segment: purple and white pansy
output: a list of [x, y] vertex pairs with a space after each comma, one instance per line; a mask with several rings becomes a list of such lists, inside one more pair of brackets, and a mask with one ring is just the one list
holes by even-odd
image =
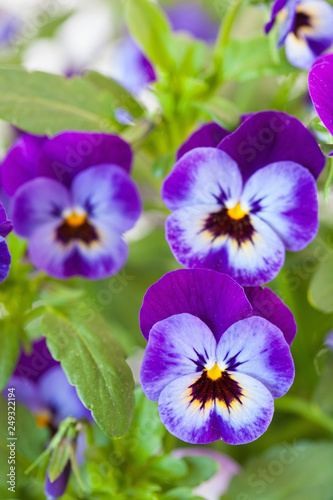
[[309, 82], [309, 91], [315, 108], [320, 118], [325, 126], [332, 135], [333, 137], [333, 54], [327, 54], [319, 59], [310, 71], [308, 80]]
[[172, 212], [166, 222], [166, 238], [177, 261], [188, 268], [209, 268], [228, 274], [244, 286], [255, 286], [264, 284], [276, 277], [284, 263], [285, 251], [298, 251], [304, 249], [316, 236], [318, 229], [318, 207], [316, 181], [325, 164], [325, 158], [311, 133], [297, 119], [281, 112], [267, 111], [252, 115], [245, 120], [236, 131], [226, 136], [217, 147], [201, 147], [203, 136], [197, 131], [198, 148], [195, 139], [190, 145], [192, 149], [179, 158], [173, 169], [164, 182], [162, 189], [162, 201]]
[[[242, 287], [227, 275], [206, 269], [178, 270], [167, 274], [147, 291], [140, 314], [141, 329], [148, 342], [141, 370], [142, 389], [150, 400], [158, 401], [160, 417], [169, 432], [186, 442], [202, 444], [221, 439], [227, 443], [236, 445], [251, 442], [264, 433], [270, 424], [274, 410], [274, 399], [282, 396], [289, 390], [294, 378], [294, 367], [289, 345], [295, 334], [295, 324], [291, 313], [283, 303], [278, 303], [279, 313], [283, 320], [284, 333], [274, 322], [274, 315], [271, 310], [268, 318], [257, 316]], [[266, 298], [275, 303], [275, 295], [270, 291]]]
[[290, 63], [296, 67], [303, 69], [309, 69], [316, 59], [333, 44], [333, 7], [328, 3], [323, 0], [276, 0], [273, 6], [270, 21], [266, 24], [265, 31], [269, 33], [276, 21], [280, 21], [279, 26], [278, 47], [280, 48], [285, 44], [286, 56]]
[[5, 238], [12, 230], [12, 224], [8, 219], [7, 221], [7, 216], [4, 207], [0, 202], [0, 282], [4, 281], [7, 277], [9, 272], [11, 262], [11, 258]]
[[92, 279], [101, 279], [117, 273], [126, 262], [128, 249], [122, 235], [134, 226], [141, 213], [141, 200], [137, 189], [129, 174], [132, 157], [131, 149], [127, 143], [118, 137], [105, 134], [66, 132], [49, 139], [24, 135], [14, 145], [3, 162], [1, 170], [3, 186], [11, 197], [11, 215], [15, 232], [29, 241], [28, 248], [29, 257], [36, 267], [57, 278], [66, 278], [77, 275]]

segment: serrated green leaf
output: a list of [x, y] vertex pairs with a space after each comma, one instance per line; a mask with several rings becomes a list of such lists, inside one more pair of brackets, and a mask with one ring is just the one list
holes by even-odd
[[24, 130], [37, 134], [44, 134], [51, 135], [66, 130], [105, 131], [110, 132], [112, 128], [113, 112], [112, 101], [107, 94], [101, 92], [91, 83], [81, 78], [74, 78], [70, 79], [57, 75], [40, 72], [29, 72], [20, 68], [0, 68], [0, 118], [11, 123]]
[[95, 317], [93, 322], [88, 323], [81, 318], [72, 321], [57, 312], [49, 311], [43, 319], [43, 326], [47, 339], [48, 346], [54, 358], [60, 362], [70, 382], [75, 385], [79, 396], [84, 404], [91, 410], [96, 421], [106, 434], [113, 437], [118, 437], [124, 434], [129, 428], [134, 408], [134, 398], [133, 394], [134, 382], [131, 371], [125, 361], [125, 354], [120, 344], [111, 336], [108, 326], [101, 318]]

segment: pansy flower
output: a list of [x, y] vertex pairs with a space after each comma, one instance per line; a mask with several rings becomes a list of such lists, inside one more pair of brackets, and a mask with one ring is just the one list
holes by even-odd
[[320, 58], [312, 68], [309, 74], [309, 91], [315, 108], [320, 118], [325, 126], [333, 136], [333, 54], [329, 54]]
[[29, 241], [28, 248], [29, 257], [34, 265], [54, 277], [63, 278], [80, 275], [90, 279], [101, 279], [117, 273], [126, 262], [128, 249], [121, 235], [134, 226], [141, 212], [141, 202], [136, 186], [129, 176], [131, 157], [130, 147], [120, 138], [104, 134], [74, 133], [62, 133], [52, 139], [39, 138], [28, 136], [21, 137], [12, 148], [2, 165], [2, 179], [4, 187], [11, 197], [11, 214], [15, 232]]
[[292, 65], [302, 69], [309, 69], [315, 60], [326, 50], [333, 44], [333, 7], [323, 0], [276, 0], [273, 6], [270, 20], [266, 25], [265, 30], [267, 34], [272, 28], [276, 20], [280, 20], [278, 43], [280, 49], [284, 44], [287, 58]]
[[12, 223], [9, 221], [7, 219], [6, 213], [2, 204], [0, 202], [0, 282], [4, 281], [8, 276], [11, 260], [11, 258], [5, 238], [12, 230]]
[[[10, 380], [7, 387], [14, 387], [16, 400], [28, 408], [36, 416], [36, 426], [43, 428], [48, 428], [52, 437], [62, 420], [68, 417], [81, 418], [93, 421], [90, 411], [84, 407], [77, 395], [75, 387], [70, 385], [59, 363], [54, 360], [48, 350], [44, 339], [33, 343], [32, 352], [28, 355], [22, 352], [14, 374]], [[52, 483], [47, 473], [44, 489], [47, 499], [51, 500], [62, 497], [67, 487], [71, 471], [71, 466], [69, 461], [58, 478]], [[77, 459], [80, 464], [83, 460], [83, 450], [86, 446], [83, 434], [78, 436], [78, 441], [74, 445], [77, 449]]]
[[173, 213], [166, 219], [166, 238], [176, 259], [180, 264], [190, 268], [208, 268], [229, 274], [241, 284], [245, 286], [261, 285], [271, 280], [277, 275], [283, 264], [286, 250], [299, 251], [306, 247], [316, 236], [318, 228], [318, 209], [317, 192], [315, 180], [325, 166], [325, 158], [314, 138], [298, 120], [284, 113], [267, 111], [255, 114], [247, 118], [236, 131], [226, 136], [217, 147], [195, 147], [195, 142], [191, 144], [192, 149], [180, 158], [164, 182], [162, 189], [162, 201]]
[[[284, 395], [289, 389], [294, 379], [294, 367], [288, 343], [293, 339], [294, 322], [289, 310], [282, 303], [278, 303], [279, 313], [283, 324], [284, 332], [272, 321], [256, 314], [242, 287], [228, 276], [211, 270], [198, 269], [174, 271], [166, 275], [147, 291], [140, 314], [141, 329], [148, 342], [141, 370], [141, 381], [143, 390], [149, 399], [158, 402], [160, 418], [170, 433], [186, 442], [203, 444], [220, 439], [230, 444], [243, 444], [255, 440], [266, 431], [272, 419], [274, 408], [273, 400]], [[270, 292], [272, 300], [273, 305], [276, 296]], [[260, 300], [257, 296], [257, 307]]]

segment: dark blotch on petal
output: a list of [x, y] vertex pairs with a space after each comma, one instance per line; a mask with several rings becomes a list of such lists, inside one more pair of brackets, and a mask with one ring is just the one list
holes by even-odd
[[74, 241], [80, 241], [88, 245], [94, 242], [99, 240], [99, 238], [96, 229], [91, 225], [86, 218], [80, 225], [76, 226], [71, 225], [65, 219], [63, 222], [56, 230], [56, 240], [66, 245]]
[[230, 375], [227, 371], [222, 372], [220, 377], [214, 380], [209, 377], [206, 369], [199, 378], [190, 386], [192, 399], [191, 399], [190, 404], [196, 402], [200, 404], [200, 409], [204, 408], [206, 404], [217, 400], [229, 409], [232, 407], [233, 402], [237, 401], [241, 404], [242, 390], [238, 383]]
[[220, 236], [226, 235], [236, 240], [239, 246], [246, 241], [251, 240], [255, 231], [251, 223], [250, 216], [247, 214], [243, 217], [239, 219], [234, 219], [228, 215], [228, 209], [222, 208], [220, 211], [210, 214], [207, 218], [203, 229], [210, 232], [214, 240]]

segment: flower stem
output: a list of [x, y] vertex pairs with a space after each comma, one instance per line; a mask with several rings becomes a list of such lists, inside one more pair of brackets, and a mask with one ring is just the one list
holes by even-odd
[[321, 410], [321, 408], [315, 403], [291, 396], [284, 396], [284, 397], [275, 401], [275, 409], [278, 411], [282, 411], [288, 413], [292, 413], [305, 418], [312, 422], [317, 424], [333, 434], [333, 417], [332, 417]]

